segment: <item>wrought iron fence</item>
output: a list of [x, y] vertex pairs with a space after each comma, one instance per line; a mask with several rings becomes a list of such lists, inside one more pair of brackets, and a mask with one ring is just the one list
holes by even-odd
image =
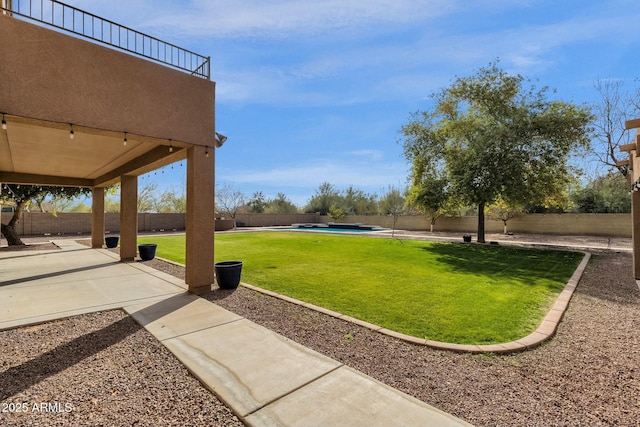
[[55, 0], [0, 0], [0, 10], [5, 14], [26, 18], [52, 26], [125, 51], [181, 70], [201, 78], [210, 79], [210, 58], [198, 54], [119, 24], [113, 22]]

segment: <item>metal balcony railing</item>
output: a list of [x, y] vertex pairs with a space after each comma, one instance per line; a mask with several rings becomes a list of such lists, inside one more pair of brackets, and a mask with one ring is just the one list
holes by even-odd
[[160, 63], [186, 72], [201, 78], [210, 79], [210, 57], [206, 57], [105, 19], [55, 0], [0, 0], [0, 13], [27, 18], [107, 45]]

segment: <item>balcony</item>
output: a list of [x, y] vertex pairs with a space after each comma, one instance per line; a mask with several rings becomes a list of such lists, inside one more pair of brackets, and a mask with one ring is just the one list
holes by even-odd
[[210, 57], [205, 57], [196, 53], [140, 32], [55, 0], [0, 0], [0, 7], [1, 13], [28, 20], [79, 36], [86, 39], [145, 58], [182, 71], [204, 79], [210, 79]]
[[213, 282], [213, 212], [215, 129], [215, 83], [209, 79], [209, 58], [197, 54], [53, 0], [0, 0], [0, 113], [3, 123], [0, 133], [0, 183], [48, 186], [91, 187], [94, 193], [92, 212], [92, 243], [95, 248], [102, 245], [104, 230], [104, 188], [120, 182], [121, 239], [120, 254], [122, 260], [132, 260], [136, 253], [138, 176], [186, 158], [187, 230], [187, 252], [186, 279], [190, 293], [208, 292]]

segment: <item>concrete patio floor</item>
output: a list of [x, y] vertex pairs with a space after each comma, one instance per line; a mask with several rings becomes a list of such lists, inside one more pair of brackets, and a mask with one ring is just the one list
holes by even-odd
[[230, 407], [249, 426], [306, 426], [311, 425], [344, 426], [469, 426], [469, 424], [325, 356], [305, 347], [199, 297], [186, 293], [186, 285], [181, 280], [138, 263], [121, 263], [115, 254], [107, 250], [90, 249], [71, 240], [54, 241], [61, 250], [10, 252], [0, 252], [0, 330], [108, 309], [122, 308], [159, 340], [208, 388]]

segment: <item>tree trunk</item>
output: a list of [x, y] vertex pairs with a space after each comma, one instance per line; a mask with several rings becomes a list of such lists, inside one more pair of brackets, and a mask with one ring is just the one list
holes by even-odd
[[507, 221], [503, 221], [504, 223], [504, 228], [503, 230], [505, 235], [509, 234], [508, 233], [507, 228]]
[[27, 201], [21, 201], [17, 203], [16, 209], [10, 221], [6, 225], [4, 224], [1, 225], [1, 232], [7, 240], [9, 246], [13, 246], [24, 245], [17, 233], [15, 229], [15, 226], [19, 221], [26, 206]]
[[478, 219], [477, 242], [480, 243], [486, 243], [485, 238], [485, 221], [484, 210], [485, 204], [486, 203], [482, 202], [478, 204]]
[[398, 215], [393, 215], [393, 219], [392, 234], [392, 239], [394, 238], [396, 225], [398, 217]]
[[1, 231], [2, 235], [6, 238], [9, 246], [13, 246], [24, 245], [20, 238], [16, 232], [15, 227], [3, 224], [1, 226]]

